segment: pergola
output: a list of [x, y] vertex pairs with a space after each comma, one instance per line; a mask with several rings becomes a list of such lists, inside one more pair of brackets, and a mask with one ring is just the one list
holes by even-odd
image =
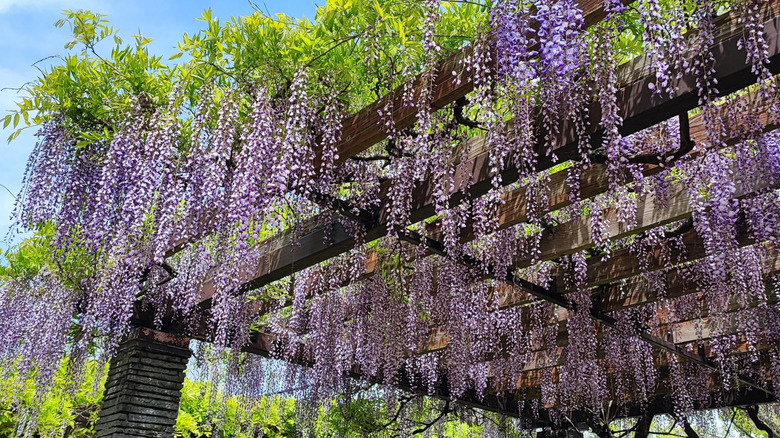
[[[583, 305], [572, 297], [576, 291], [563, 267], [554, 268], [552, 285], [540, 285], [518, 273], [539, 261], [561, 261], [571, 254], [599, 247], [599, 240], [644, 239], [647, 231], [668, 225], [663, 237], [673, 242], [666, 252], [656, 248], [642, 255], [628, 248], [616, 250], [608, 258], [588, 257], [584, 282], [592, 304], [586, 313], [599, 330], [625, 328], [614, 312], [701, 295], [703, 285], [691, 281], [683, 266], [710, 256], [694, 226], [695, 207], [685, 186], [673, 184], [665, 200], [647, 192], [636, 196], [636, 223], [629, 227], [617, 220], [619, 205], [606, 212], [608, 227], [594, 239], [590, 217], [577, 216], [544, 226], [536, 255], [516, 253], [508, 271], [490, 261], [448, 252], [441, 223], [432, 219], [438, 194], [434, 182], [425, 181], [414, 186], [409, 221], [418, 227], [391, 229], [388, 181], [375, 208], [358, 208], [347, 201], [317, 192], [312, 197], [326, 212], [260, 243], [261, 259], [242, 270], [238, 291], [254, 290], [309, 268], [322, 270], [324, 275], [339, 275], [336, 267], [358, 261], [362, 281], [380, 273], [383, 259], [381, 251], [363, 248], [350, 231], [356, 222], [365, 231], [363, 242], [372, 242], [394, 232], [411, 258], [444, 257], [480, 274], [479, 280], [491, 280], [490, 292], [498, 304], [496, 311], [529, 307], [540, 301], [554, 304], [545, 323], [554, 330], [556, 348], [552, 352], [534, 344], [517, 382], [498, 375], [488, 376], [489, 386], [484, 396], [471, 389], [456, 397], [457, 402], [524, 419], [530, 426], [566, 430], [554, 420], [555, 401], [541, 405], [523, 402], [541, 398], [545, 378], [557, 379], [568, 341], [567, 322]], [[184, 315], [170, 307], [159, 325], [154, 316], [160, 309], [138, 300], [132, 322], [136, 328], [119, 349], [111, 365], [96, 435], [168, 436], [172, 433], [192, 337], [209, 343], [213, 336], [204, 316], [201, 326], [183, 325]], [[674, 79], [675, 96], [657, 95], [652, 86], [657, 80], [646, 57], [639, 57], [618, 68], [617, 102], [623, 122], [619, 134], [626, 137], [669, 121], [679, 120], [680, 146], [665, 155], [645, 154], [629, 158], [649, 178], [700, 152], [695, 146], [707, 140], [706, 122], [699, 111], [697, 78], [687, 75]], [[749, 114], [764, 133], [777, 129], [777, 115], [772, 112], [777, 97], [758, 92], [756, 78], [739, 45], [745, 26], [728, 14], [718, 19], [713, 65], [720, 95], [733, 97], [717, 107], [722, 114]], [[634, 326], [636, 341], [651, 346], [655, 364], [666, 381], [672, 360], [721, 373], [710, 337], [716, 333], [705, 313], [694, 318], [681, 317], [649, 329]], [[775, 339], [759, 338], [757, 353], [735, 325], [733, 345], [728, 352], [736, 357], [756, 354], [753, 373], [734, 373], [732, 388], [724, 388], [714, 379], [709, 383], [710, 403], [696, 401], [695, 410], [721, 406], [749, 406], [778, 400], [767, 374], [768, 350], [777, 347]], [[336, 165], [350, 160], [387, 138], [378, 110], [392, 107], [392, 120], [398, 132], [414, 125], [418, 108], [404, 104], [400, 89], [344, 120]], [[485, 196], [493, 186], [491, 152], [483, 136], [463, 142], [465, 161], [459, 162], [452, 185], [467, 188], [450, 194], [447, 203], [452, 207]], [[418, 94], [429, 85], [434, 110], [455, 104], [457, 117], [463, 118], [462, 103], [474, 89], [473, 72], [464, 65], [471, 47], [437, 65], [435, 79], [425, 86], [422, 78], [410, 85]], [[557, 161], [543, 152], [546, 134], [537, 129], [536, 171], [545, 172], [561, 163], [580, 160], [580, 136], [573, 121], [563, 120], [552, 142]], [[740, 247], [762, 246], [768, 300], [760, 306], [735, 299], [728, 305], [731, 312], [758, 312], [777, 302], [770, 278], [780, 267], [776, 246], [755, 241], [741, 217], [736, 238]], [[502, 192], [497, 217], [499, 232], [529, 221], [529, 188], [522, 186]], [[663, 382], [645, 403], [621, 401], [614, 417], [644, 416], [673, 412], [672, 386]], [[596, 154], [578, 176], [580, 195], [583, 201], [603, 194], [612, 188], [605, 159]], [[780, 73], [780, 3], [771, 0], [761, 9], [771, 74]], [[571, 205], [569, 174], [564, 170], [550, 174], [543, 214], [557, 211]], [[272, 330], [255, 331], [243, 351], [271, 357], [280, 340]], [[604, 139], [599, 101], [593, 98], [588, 109], [590, 145], [598, 151]], [[445, 328], [433, 326], [421, 355], [445, 350], [451, 339]], [[727, 148], [758, 134], [754, 127], [726, 126], [722, 145]], [[218, 288], [207, 280], [197, 292], [199, 313], [209, 315]], [[604, 16], [602, 1], [580, 0], [586, 26], [596, 25]], [[503, 186], [515, 184], [521, 176], [510, 158], [500, 173]], [[420, 377], [403, 373], [393, 382], [398, 388], [424, 392], [414, 381]], [[530, 333], [537, 328], [529, 310], [519, 319], [517, 330]], [[469, 219], [459, 237], [461, 244], [475, 240], [474, 225]], [[594, 427], [591, 414], [573, 409], [569, 414], [574, 423], [585, 422]], [[448, 400], [452, 396], [443, 374], [434, 395]], [[299, 355], [289, 360], [311, 367], [315, 358]], [[666, 285], [664, 297], [651, 285], [650, 276]], [[266, 301], [255, 301], [256, 315], [270, 311]], [[746, 187], [737, 186], [736, 200], [751, 194]], [[364, 372], [356, 366], [349, 376], [365, 380]], [[766, 185], [751, 190], [777, 190], [768, 176]], [[167, 254], [173, 256], [187, 242], [181, 242]], [[317, 285], [312, 284], [309, 299], [316, 295]]]

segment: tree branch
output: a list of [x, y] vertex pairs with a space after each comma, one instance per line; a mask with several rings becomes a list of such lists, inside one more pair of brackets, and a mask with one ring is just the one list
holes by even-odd
[[653, 414], [648, 415], [646, 414], [639, 418], [634, 426], [634, 432], [635, 430], [634, 438], [648, 438], [650, 431], [650, 427], [652, 423], [654, 416]]
[[478, 122], [472, 120], [468, 118], [463, 115], [463, 110], [469, 101], [464, 97], [456, 99], [455, 104], [453, 109], [454, 117], [457, 123], [474, 129], [483, 129]]
[[440, 413], [433, 421], [427, 423], [423, 423], [422, 422], [423, 426], [413, 431], [410, 435], [420, 434], [426, 431], [431, 427], [440, 421], [446, 415], [453, 411], [450, 407], [450, 401], [446, 399], [444, 409]]
[[683, 423], [684, 432], [688, 438], [699, 438], [699, 436], [697, 432], [691, 427], [690, 423], [686, 419]]
[[774, 438], [774, 431], [763, 421], [759, 418], [758, 413], [758, 405], [753, 405], [744, 408], [744, 409], [757, 428], [767, 434], [767, 438]]

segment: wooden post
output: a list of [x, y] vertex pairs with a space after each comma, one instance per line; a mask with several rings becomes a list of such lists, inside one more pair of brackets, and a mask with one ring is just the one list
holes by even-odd
[[135, 328], [121, 344], [115, 356], [110, 363], [103, 400], [98, 420], [95, 426], [95, 438], [108, 437], [172, 437], [177, 416], [187, 362], [192, 353], [189, 349], [189, 338], [168, 334], [145, 328]]

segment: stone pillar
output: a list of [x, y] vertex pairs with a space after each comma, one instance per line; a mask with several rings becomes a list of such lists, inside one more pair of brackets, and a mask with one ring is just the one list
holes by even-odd
[[144, 328], [137, 328], [122, 342], [115, 356], [110, 363], [101, 409], [95, 427], [95, 438], [110, 437], [172, 437], [177, 416], [187, 362], [191, 354], [189, 347], [189, 338], [181, 337]]

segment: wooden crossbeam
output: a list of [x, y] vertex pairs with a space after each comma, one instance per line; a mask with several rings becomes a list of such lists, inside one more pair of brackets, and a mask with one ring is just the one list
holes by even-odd
[[[591, 288], [615, 282], [647, 272], [652, 272], [666, 268], [665, 259], [660, 250], [651, 251], [646, 260], [646, 268], [642, 268], [642, 262], [627, 248], [612, 253], [609, 259], [589, 258], [587, 262], [587, 278], [585, 286]], [[679, 260], [688, 262], [697, 260], [707, 256], [703, 240], [694, 232], [688, 232], [682, 236], [682, 242], [683, 252], [676, 248], [671, 249], [671, 260]], [[744, 223], [740, 223], [736, 237], [737, 244], [741, 247], [755, 243], [746, 231]], [[564, 272], [559, 269], [554, 273], [556, 284], [564, 285]], [[559, 290], [563, 293], [572, 292], [570, 288], [564, 286]]]
[[[326, 225], [314, 226], [312, 231], [293, 242], [288, 233], [268, 241], [269, 251], [259, 265], [247, 267], [241, 280], [245, 289], [253, 289], [285, 277], [295, 272], [352, 249], [355, 243], [338, 220]], [[623, 134], [628, 135], [681, 112], [694, 108], [697, 104], [694, 78], [684, 77], [677, 82], [678, 95], [672, 98], [655, 98], [646, 85], [654, 80], [651, 75], [635, 81], [625, 87], [619, 97], [624, 118]], [[756, 82], [748, 64], [733, 61], [744, 58], [737, 49], [737, 42], [741, 35], [735, 26], [731, 35], [716, 45], [713, 51], [716, 56], [715, 68], [721, 91], [730, 92]], [[477, 182], [469, 188], [470, 196], [481, 196], [490, 186], [489, 155], [486, 151], [473, 159], [458, 178], [466, 178], [466, 173], [472, 173]], [[419, 221], [433, 214], [434, 183], [426, 181], [416, 187], [411, 217], [412, 221]], [[780, 71], [780, 41], [777, 34], [780, 29], [780, 18], [774, 18], [764, 23], [770, 48], [770, 58], [775, 61], [770, 64], [774, 72]], [[387, 232], [384, 223], [388, 206], [385, 202], [378, 213], [380, 223], [368, 230], [366, 237], [368, 241], [384, 236]], [[573, 137], [560, 140], [563, 145], [558, 150], [558, 155], [566, 159], [564, 152], [570, 150], [572, 154], [577, 150], [577, 142], [572, 132], [567, 131]], [[203, 307], [208, 308], [215, 289], [207, 280], [199, 294], [204, 302]], [[510, 166], [503, 176], [503, 182], [507, 184], [517, 180], [517, 172]], [[540, 158], [538, 168], [546, 168], [553, 164], [548, 158]], [[451, 197], [451, 204], [455, 205], [463, 200], [459, 191]], [[324, 243], [332, 229], [329, 245]]]
[[[705, 389], [709, 396], [706, 400], [698, 400], [693, 403], [693, 409], [697, 411], [765, 403], [773, 403], [778, 401], [775, 396], [755, 388], [737, 387], [724, 388], [717, 374], [710, 376], [703, 384], [706, 388], [694, 388], [692, 392], [701, 393]], [[660, 378], [653, 394], [650, 394], [649, 401], [633, 401], [628, 397], [633, 394], [625, 394], [626, 399], [619, 401], [614, 401], [603, 408], [611, 410], [610, 419], [614, 419], [633, 417], [651, 413], [657, 414], [661, 413], [678, 414], [680, 406], [675, 410], [674, 402], [671, 396], [676, 388], [670, 386], [668, 378], [672, 372], [668, 366], [663, 366], [659, 371]], [[514, 395], [519, 400], [530, 400], [539, 399], [542, 395], [541, 385], [536, 385], [503, 391]], [[594, 413], [585, 411], [563, 409], [570, 418], [593, 418]], [[557, 381], [558, 374], [556, 368], [551, 371], [553, 381]], [[520, 417], [525, 417], [533, 412], [529, 409], [521, 413]], [[543, 409], [540, 421], [548, 420]], [[554, 405], [545, 407], [545, 409], [556, 409]], [[533, 380], [539, 381], [538, 376], [533, 376]]]
[[[676, 185], [670, 195], [669, 207], [665, 209], [655, 207], [656, 202], [650, 194], [639, 199], [637, 207], [639, 218], [635, 227], [629, 228], [619, 224], [613, 218], [615, 211], [610, 212], [606, 218], [611, 222], [608, 231], [610, 239], [617, 239], [684, 218], [690, 217], [691, 212], [686, 191], [681, 185]], [[588, 218], [577, 218], [544, 232], [541, 242], [541, 260], [549, 260], [593, 246]], [[515, 224], [525, 219], [525, 188], [519, 188], [504, 195], [505, 204], [499, 208], [499, 228], [504, 228]], [[605, 192], [610, 184], [605, 173], [605, 166], [597, 164], [584, 171], [581, 179], [583, 183], [583, 198], [594, 196]], [[549, 200], [550, 209], [568, 205], [565, 183], [565, 171], [552, 175]], [[704, 141], [705, 134], [701, 118], [698, 114], [691, 119], [691, 137], [694, 142]], [[368, 254], [365, 277], [373, 274], [379, 263], [376, 254]], [[755, 110], [761, 112], [760, 123], [768, 130], [776, 127], [768, 124], [768, 114], [764, 109], [769, 106], [759, 106]], [[516, 305], [528, 302], [528, 296], [516, 291], [513, 295], [514, 302], [506, 305]], [[429, 228], [427, 235], [437, 238], [442, 234], [440, 228]], [[651, 175], [662, 168], [656, 166], [646, 166], [646, 175]], [[527, 266], [531, 260], [525, 259], [516, 262], [516, 266]], [[474, 237], [466, 230], [462, 238], [470, 240]], [[726, 143], [731, 144], [737, 141], [739, 137], [731, 137]], [[724, 111], [728, 110], [729, 106], [724, 106]]]
[[[462, 51], [438, 63], [435, 69], [437, 73], [432, 83], [428, 85], [422, 77], [415, 78], [410, 84], [405, 84], [382, 98], [342, 121], [341, 141], [337, 145], [338, 157], [337, 163], [341, 163], [367, 149], [371, 146], [387, 138], [387, 133], [380, 129], [383, 121], [377, 112], [389, 106], [392, 108], [390, 116], [397, 130], [402, 130], [413, 125], [417, 121], [418, 109], [415, 105], [405, 105], [403, 96], [406, 89], [414, 89], [412, 102], [416, 100], [424, 87], [429, 86], [432, 98], [431, 107], [435, 109], [442, 108], [473, 91], [472, 73], [466, 60], [471, 56], [472, 50], [470, 46]], [[576, 0], [577, 7], [582, 11], [585, 29], [593, 26], [604, 18], [603, 4], [602, 0]], [[627, 4], [633, 0], [622, 0]], [[316, 164], [319, 166], [319, 156]]]
[[[676, 342], [667, 341], [653, 334], [642, 332], [639, 337], [655, 346], [662, 349], [684, 357], [701, 365], [711, 369], [717, 370], [717, 367], [710, 361], [704, 360], [700, 357], [680, 348], [675, 344], [681, 342], [687, 342], [683, 340]], [[615, 320], [599, 311], [591, 313], [594, 319], [607, 325], [613, 325]], [[259, 341], [262, 346], [260, 349], [269, 349], [272, 344], [272, 336], [259, 334], [255, 342]], [[433, 349], [443, 348], [443, 344], [447, 343], [446, 335], [434, 339], [433, 344], [429, 346]], [[757, 385], [747, 378], [739, 378], [746, 384], [759, 388]], [[567, 306], [564, 298], [558, 297], [556, 304]], [[511, 305], [511, 303], [503, 303], [506, 305]], [[537, 364], [528, 366], [540, 366]], [[542, 296], [543, 300], [548, 297]], [[524, 287], [527, 285], [516, 285]], [[539, 294], [547, 293], [543, 291]], [[508, 282], [512, 282], [511, 278]]]
[[[435, 110], [443, 108], [473, 91], [472, 71], [467, 61], [472, 54], [472, 47], [468, 46], [462, 50], [437, 63], [434, 68], [437, 73], [431, 83], [427, 83], [422, 75], [399, 87], [381, 98], [342, 120], [340, 138], [336, 146], [336, 164], [341, 164], [387, 138], [388, 133], [381, 129], [384, 120], [379, 116], [379, 110], [390, 108], [390, 112], [383, 117], [392, 121], [394, 126], [399, 131], [414, 125], [417, 119], [419, 107], [412, 105], [405, 105], [404, 100], [405, 90], [412, 89], [411, 100], [415, 102], [424, 87], [429, 87], [431, 98], [431, 108]], [[583, 15], [585, 29], [595, 25], [604, 18], [603, 2], [599, 0], [574, 0]], [[193, 238], [174, 242], [164, 256], [170, 257], [182, 250]], [[320, 144], [315, 144], [315, 171], [319, 171], [321, 166], [322, 150]], [[620, 0], [625, 4], [630, 4], [634, 0]], [[538, 23], [531, 23], [532, 27], [538, 27]], [[496, 59], [494, 54], [490, 59]]]
[[[600, 303], [602, 309], [608, 312], [620, 310], [652, 303], [659, 299], [646, 278], [642, 274], [624, 281], [596, 288], [594, 293], [595, 301]], [[665, 298], [670, 299], [681, 297], [697, 291], [696, 285], [687, 284], [677, 268], [664, 272], [661, 281], [665, 287]], [[780, 253], [774, 250], [768, 251], [762, 262], [763, 273], [765, 277], [780, 271]]]
[[[535, 361], [530, 363], [521, 373], [515, 386], [510, 385], [499, 389], [495, 392], [502, 390], [536, 388], [540, 387], [540, 376], [543, 371], [551, 372], [557, 377], [558, 370], [565, 364], [565, 359], [562, 353], [563, 348], [557, 348], [552, 354], [541, 352], [535, 356]], [[713, 339], [708, 336], [699, 337], [695, 335], [697, 321], [686, 321], [680, 323], [680, 331], [686, 335], [685, 342], [677, 343], [680, 347], [688, 350], [691, 354], [711, 360], [717, 359], [712, 350], [710, 343]], [[765, 354], [775, 346], [761, 338], [755, 346], [751, 346], [742, 338], [732, 352], [732, 356], [742, 356], [751, 353], [751, 348], [755, 347], [755, 352], [760, 355]], [[662, 370], [669, 366], [668, 358], [664, 355], [655, 354], [652, 359], [654, 366]], [[766, 392], [771, 396], [775, 392], [751, 385], [748, 387]], [[600, 360], [604, 358], [604, 351], [599, 351], [596, 358]], [[771, 381], [771, 377], [761, 375], [762, 381]], [[711, 371], [720, 372], [719, 368]]]
[[[682, 91], [677, 98], [655, 100], [651, 98], [641, 99], [648, 94], [646, 84], [654, 78], [647, 77], [625, 87], [620, 101], [626, 105], [621, 107], [625, 114], [624, 135], [665, 119], [677, 112], [683, 111], [695, 107], [695, 89], [690, 78], [683, 78], [678, 89]], [[269, 246], [271, 254], [268, 258], [278, 265], [267, 271], [260, 277], [253, 273], [254, 278], [246, 283], [246, 287], [250, 288], [285, 276], [292, 272], [293, 264], [301, 268], [347, 250], [353, 246], [343, 229], [336, 224], [336, 241], [343, 246], [335, 250], [333, 246], [325, 248], [321, 243], [325, 234], [316, 228], [303, 238], [315, 236], [321, 246], [313, 245], [295, 256], [290, 244], [285, 244], [283, 239]], [[738, 63], [728, 64], [729, 56], [724, 55], [736, 51], [736, 35], [719, 43], [716, 51], [719, 55], [716, 66], [722, 91], [731, 92], [754, 81], [749, 72], [749, 67]], [[426, 191], [426, 184], [430, 189], [430, 184], [424, 183], [417, 186], [415, 193], [415, 208], [412, 215], [413, 219], [430, 216], [432, 206], [430, 190]], [[485, 168], [487, 163], [485, 153], [472, 161], [472, 173], [478, 176], [476, 184], [472, 186], [472, 196], [480, 196], [481, 187], [487, 187], [489, 180], [489, 174], [478, 171]], [[778, 56], [777, 37], [778, 25], [777, 20], [771, 20], [766, 26], [772, 59]], [[559, 157], [566, 159], [567, 151], [573, 154], [572, 142], [562, 141], [563, 146], [557, 150]], [[381, 222], [369, 231], [369, 235], [378, 237], [387, 233]], [[516, 171], [510, 168], [505, 172], [504, 181], [508, 183], [516, 180]], [[538, 165], [539, 169], [547, 168], [551, 163], [545, 158], [540, 158]], [[458, 193], [451, 198], [451, 204], [456, 204], [461, 201]], [[593, 134], [594, 141], [599, 141], [599, 134], [597, 130]], [[570, 134], [572, 130], [563, 130], [562, 138]], [[385, 209], [380, 209], [378, 216], [382, 219]], [[286, 268], [278, 269], [287, 262]], [[777, 61], [769, 65], [777, 66]], [[285, 254], [285, 250], [290, 251], [290, 255]], [[515, 172], [514, 180], [511, 172]], [[663, 340], [660, 346], [664, 348]]]

